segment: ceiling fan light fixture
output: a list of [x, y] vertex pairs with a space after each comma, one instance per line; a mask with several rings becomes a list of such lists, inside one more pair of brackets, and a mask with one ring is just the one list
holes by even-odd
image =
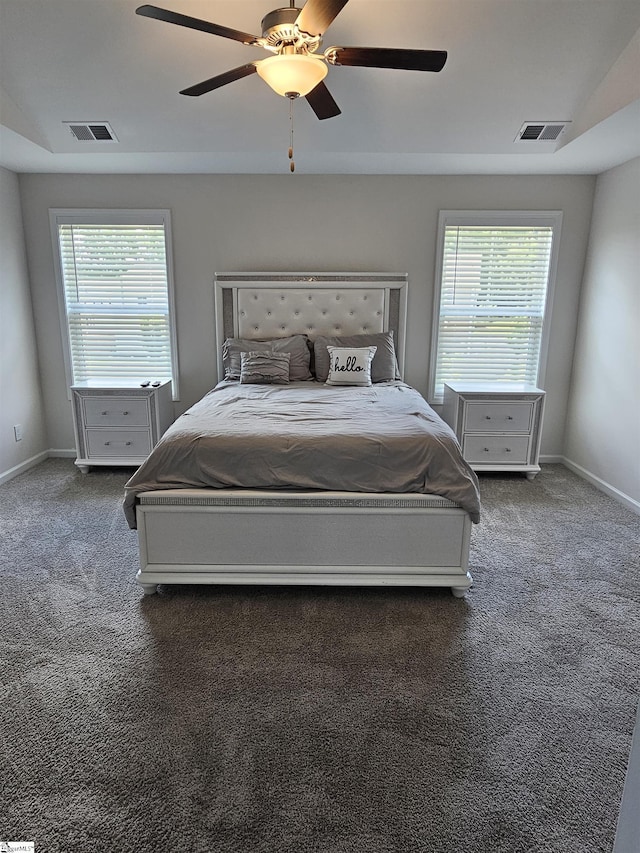
[[304, 97], [316, 87], [326, 76], [328, 72], [327, 64], [319, 57], [315, 58], [306, 54], [280, 54], [263, 60], [257, 63], [257, 71], [260, 77], [278, 94], [285, 97], [298, 96]]

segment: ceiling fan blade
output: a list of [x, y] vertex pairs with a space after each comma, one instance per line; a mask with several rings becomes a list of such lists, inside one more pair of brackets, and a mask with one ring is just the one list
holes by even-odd
[[325, 59], [332, 65], [386, 68], [438, 72], [442, 70], [447, 58], [447, 51], [409, 49], [354, 47], [332, 47], [324, 52]]
[[306, 95], [306, 99], [320, 121], [326, 119], [342, 114], [341, 111], [325, 84], [321, 81], [313, 90]]
[[180, 91], [180, 95], [199, 96], [247, 76], [256, 72], [256, 63], [249, 63], [228, 71], [186, 89]]
[[296, 21], [299, 30], [309, 35], [315, 36], [322, 35], [327, 29], [335, 18], [346, 4], [349, 0], [307, 0]]
[[251, 45], [260, 44], [260, 40], [257, 36], [202, 20], [151, 5], [142, 5], [136, 9], [136, 14], [220, 36]]

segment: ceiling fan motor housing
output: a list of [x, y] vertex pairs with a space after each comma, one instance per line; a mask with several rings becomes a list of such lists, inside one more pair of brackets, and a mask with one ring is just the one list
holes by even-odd
[[295, 7], [283, 7], [271, 11], [262, 19], [261, 26], [265, 47], [277, 53], [283, 52], [286, 47], [292, 47], [301, 52], [313, 52], [318, 49], [322, 41], [320, 37], [303, 33], [294, 25], [302, 9]]

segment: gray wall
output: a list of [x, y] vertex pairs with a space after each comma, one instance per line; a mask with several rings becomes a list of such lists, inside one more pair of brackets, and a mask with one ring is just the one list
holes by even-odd
[[[45, 451], [47, 444], [38, 368], [38, 361], [31, 304], [18, 181], [17, 175], [0, 167], [0, 480]], [[15, 442], [13, 426], [17, 424], [23, 425], [24, 437], [20, 442]]]
[[596, 482], [607, 484], [640, 505], [640, 157], [597, 177], [589, 247], [582, 292], [566, 433], [565, 455], [570, 464]]
[[596, 178], [590, 176], [332, 176], [121, 175], [21, 175], [20, 181], [50, 446], [57, 449], [73, 448], [73, 431], [65, 381], [48, 218], [49, 207], [160, 207], [172, 210], [181, 390], [178, 414], [216, 383], [212, 276], [219, 270], [401, 271], [409, 274], [409, 313], [406, 380], [426, 394], [429, 356], [437, 223], [439, 209], [560, 209], [564, 214], [546, 384], [548, 395], [542, 449], [544, 455], [561, 457], [580, 289]]

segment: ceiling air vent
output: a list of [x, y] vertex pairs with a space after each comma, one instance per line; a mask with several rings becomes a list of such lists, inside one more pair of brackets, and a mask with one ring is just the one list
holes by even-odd
[[107, 122], [63, 122], [69, 129], [70, 132], [76, 140], [84, 142], [118, 142], [117, 137]]
[[526, 122], [521, 128], [515, 140], [517, 142], [524, 141], [553, 142], [557, 141], [570, 122], [568, 121], [555, 121], [551, 122]]

